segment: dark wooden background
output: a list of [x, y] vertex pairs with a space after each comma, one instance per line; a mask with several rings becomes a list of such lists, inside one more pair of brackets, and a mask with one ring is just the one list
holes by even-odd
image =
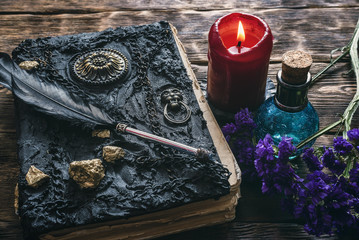
[[[273, 51], [271, 57], [269, 76], [273, 79], [280, 67], [281, 55], [288, 50], [302, 49], [310, 53], [314, 60], [310, 73], [315, 74], [329, 62], [331, 50], [345, 46], [351, 37], [359, 15], [359, 0], [353, 0], [304, 0], [300, 1], [280, 0], [244, 1], [226, 0], [212, 1], [204, 0], [192, 1], [170, 0], [115, 1], [109, 0], [70, 1], [58, 0], [26, 0], [20, 1], [0, 0], [0, 51], [10, 53], [23, 39], [98, 31], [111, 27], [130, 25], [140, 25], [165, 20], [169, 21], [177, 28], [179, 37], [187, 51], [188, 56], [197, 77], [201, 81], [206, 82], [207, 64], [207, 35], [210, 27], [217, 18], [232, 12], [244, 12], [254, 14], [264, 19], [269, 25], [275, 38]], [[305, 234], [302, 225], [280, 209], [279, 200], [260, 195], [260, 184], [250, 184], [244, 179], [241, 188], [243, 197], [239, 202], [236, 221], [218, 226], [204, 228], [162, 238], [163, 239], [263, 239], [312, 239], [316, 237]], [[22, 239], [22, 231], [18, 218], [14, 213], [14, 188], [17, 181], [18, 165], [16, 158], [16, 134], [14, 120], [13, 98], [10, 92], [0, 86], [0, 239]], [[319, 114], [321, 127], [338, 120], [356, 91], [355, 76], [345, 75], [351, 68], [349, 58], [345, 58], [333, 68], [310, 89], [309, 98]], [[317, 140], [316, 145], [331, 144], [336, 131], [333, 131]], [[359, 113], [354, 116], [352, 127], [359, 127]], [[335, 239], [339, 236], [323, 236], [323, 238]]]

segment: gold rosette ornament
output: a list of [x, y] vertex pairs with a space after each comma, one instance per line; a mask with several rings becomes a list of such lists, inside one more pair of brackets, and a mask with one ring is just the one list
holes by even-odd
[[74, 60], [70, 62], [71, 76], [85, 83], [96, 85], [102, 85], [111, 83], [116, 81], [122, 78], [126, 75], [128, 68], [128, 62], [125, 56], [120, 52], [116, 50], [112, 49], [100, 48], [102, 49], [96, 49], [89, 51], [77, 56]]

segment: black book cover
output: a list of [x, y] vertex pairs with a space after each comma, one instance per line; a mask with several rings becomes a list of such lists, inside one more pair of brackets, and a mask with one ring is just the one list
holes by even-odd
[[[192, 81], [189, 79], [170, 27], [167, 22], [159, 22], [151, 25], [124, 27], [92, 33], [55, 37], [42, 38], [24, 41], [12, 52], [13, 60], [18, 64], [27, 61], [36, 61], [38, 66], [29, 71], [40, 76], [40, 81], [49, 82], [55, 81], [60, 84], [70, 93], [104, 110], [119, 122], [140, 130], [161, 136], [197, 148], [208, 149], [212, 154], [212, 158], [200, 158], [135, 136], [116, 133], [112, 128], [110, 138], [100, 138], [92, 136], [93, 127], [73, 123], [40, 113], [17, 98], [16, 105], [18, 120], [18, 157], [21, 167], [19, 178], [19, 214], [26, 236], [31, 237], [54, 230], [122, 218], [123, 219], [211, 198], [218, 198], [229, 193], [229, 171], [222, 166], [192, 88]], [[70, 177], [69, 166], [71, 162], [92, 159], [102, 159], [103, 146], [118, 146], [125, 150], [125, 157], [112, 163], [101, 160], [105, 171], [105, 176], [96, 188], [82, 188]], [[81, 58], [89, 57], [95, 52], [101, 51], [123, 57], [121, 72], [114, 77], [109, 77], [106, 72], [95, 73], [87, 72], [81, 77], [74, 70]], [[37, 188], [30, 187], [24, 177], [32, 165], [49, 175], [49, 180]], [[177, 105], [170, 107], [169, 95], [178, 98]], [[104, 64], [101, 59], [92, 59], [91, 65]]]

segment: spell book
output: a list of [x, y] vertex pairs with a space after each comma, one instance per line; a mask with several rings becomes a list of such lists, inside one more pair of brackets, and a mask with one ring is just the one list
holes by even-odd
[[18, 212], [24, 231], [25, 238], [58, 239], [142, 239], [156, 237], [191, 229], [231, 221], [235, 216], [235, 208], [239, 195], [240, 171], [203, 95], [173, 26], [165, 21], [148, 25], [121, 27], [100, 32], [25, 40], [12, 52], [12, 59], [5, 54], [1, 54], [0, 65], [0, 83], [14, 92], [17, 116], [18, 154], [20, 169], [18, 187]]

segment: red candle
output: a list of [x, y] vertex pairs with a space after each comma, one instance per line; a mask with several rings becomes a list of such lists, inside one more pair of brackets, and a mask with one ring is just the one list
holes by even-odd
[[235, 112], [242, 108], [256, 109], [264, 101], [266, 82], [270, 56], [273, 44], [273, 37], [269, 26], [261, 19], [253, 15], [238, 13], [233, 13], [218, 19], [212, 26], [209, 33], [208, 64], [207, 89], [209, 101], [215, 106], [225, 111]]

